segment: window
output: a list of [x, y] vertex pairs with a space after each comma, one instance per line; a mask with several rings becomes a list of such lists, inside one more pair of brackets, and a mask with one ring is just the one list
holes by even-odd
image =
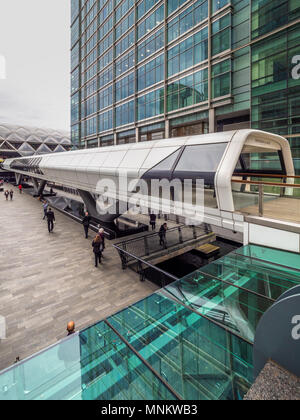
[[168, 53], [168, 73], [169, 77], [188, 68], [201, 62], [207, 60], [208, 56], [208, 28], [206, 27], [194, 35], [188, 38], [169, 50]]
[[134, 50], [131, 50], [131, 51], [118, 60], [117, 60], [115, 65], [116, 71], [116, 76], [118, 76], [132, 68], [135, 64], [135, 57]]
[[108, 111], [103, 113], [98, 116], [99, 132], [101, 132], [109, 130], [113, 128], [113, 111], [111, 110]]
[[123, 19], [120, 23], [116, 25], [115, 32], [115, 36], [117, 41], [125, 32], [127, 32], [129, 28], [131, 28], [134, 24], [134, 11], [133, 11]]
[[131, 31], [124, 37], [119, 41], [116, 44], [115, 51], [116, 57], [118, 57], [129, 48], [133, 46], [135, 41], [135, 31], [134, 29]]
[[252, 127], [279, 134], [284, 136], [293, 135], [300, 133], [300, 89], [299, 80], [295, 80], [292, 75], [292, 71], [293, 67], [292, 60], [294, 56], [299, 54], [299, 44], [300, 24], [274, 36], [255, 44], [252, 50], [252, 98], [251, 102], [252, 106]]
[[85, 116], [88, 116], [97, 112], [97, 95], [95, 95], [86, 100], [86, 111]]
[[[129, 131], [122, 132], [117, 134], [117, 143], [118, 145], [122, 144], [126, 144], [135, 143], [136, 141], [136, 135], [135, 130], [127, 130]], [[136, 163], [136, 160], [135, 161]]]
[[134, 100], [129, 102], [128, 102], [117, 107], [116, 107], [115, 111], [116, 127], [132, 123], [135, 121], [135, 104]]
[[97, 78], [94, 78], [94, 79], [88, 82], [85, 87], [85, 98], [89, 96], [97, 91]]
[[226, 60], [222, 62], [213, 66], [212, 69], [212, 97], [214, 98], [221, 97], [227, 95], [231, 93], [231, 60]]
[[158, 89], [138, 98], [137, 101], [138, 120], [141, 120], [153, 117], [164, 113], [164, 89]]
[[116, 101], [119, 101], [128, 97], [129, 96], [133, 95], [135, 91], [135, 83], [134, 72], [133, 72], [128, 75], [122, 79], [116, 82], [115, 89]]
[[72, 23], [78, 14], [79, 12], [79, 0], [72, 0], [71, 3], [71, 21]]
[[134, 4], [134, 0], [124, 0], [116, 9], [115, 16], [116, 22], [119, 22], [122, 18], [127, 12]]
[[150, 86], [163, 80], [164, 78], [164, 56], [163, 54], [158, 57], [137, 69], [137, 83], [138, 91], [142, 90]]
[[213, 56], [227, 50], [231, 47], [231, 14], [228, 14], [223, 17], [212, 24], [212, 54]]
[[86, 120], [85, 124], [86, 128], [86, 136], [92, 135], [97, 133], [97, 117], [93, 117], [93, 118]]
[[204, 69], [193, 74], [180, 79], [179, 80], [168, 85], [167, 100], [167, 108], [168, 112], [193, 105], [208, 100], [208, 70]]
[[147, 13], [154, 5], [160, 1], [161, 0], [143, 0], [142, 3], [141, 1], [137, 7], [137, 15], [138, 19], [139, 19]]
[[271, 31], [288, 23], [300, 17], [300, 4], [298, 0], [267, 0], [263, 2], [259, 0], [252, 0], [252, 38], [256, 38]]
[[71, 130], [71, 140], [72, 144], [78, 147], [79, 145], [79, 124], [74, 124], [76, 125], [72, 125]]
[[72, 46], [78, 41], [79, 37], [79, 18], [77, 18], [73, 24], [71, 30], [71, 46]]
[[185, 10], [168, 24], [168, 41], [170, 42], [177, 38], [181, 35], [201, 22], [208, 17], [208, 1], [199, 0], [191, 6]]
[[73, 124], [75, 122], [79, 121], [79, 92], [71, 97], [71, 124]]
[[261, 173], [272, 172], [270, 173], [284, 172], [284, 168], [282, 166], [281, 160], [278, 152], [270, 152], [266, 153], [241, 154], [241, 160], [243, 164], [243, 167], [246, 172], [250, 172], [255, 171]]
[[216, 144], [208, 144], [192, 146], [187, 146], [184, 151], [175, 170], [174, 176], [176, 177], [176, 173], [183, 172], [216, 172], [226, 149], [228, 143], [218, 143]]
[[113, 75], [112, 66], [111, 66], [101, 73], [98, 78], [99, 88], [100, 88], [106, 85], [107, 84], [112, 81]]
[[113, 104], [113, 85], [110, 85], [110, 86], [106, 88], [99, 92], [98, 96], [99, 100], [99, 109], [101, 110]]
[[183, 4], [187, 2], [187, 0], [168, 0], [168, 15], [169, 15], [174, 12], [177, 8], [181, 7]]
[[71, 93], [73, 93], [77, 90], [79, 89], [80, 85], [80, 77], [79, 66], [77, 69], [72, 72], [71, 77]]
[[212, 0], [212, 13], [218, 12], [217, 11], [225, 6], [230, 3], [230, 0]]
[[137, 52], [138, 58], [138, 62], [142, 61], [143, 60], [156, 52], [164, 46], [164, 33], [163, 29], [160, 29], [144, 41], [138, 45]]
[[100, 57], [98, 61], [99, 65], [99, 71], [100, 71], [105, 68], [108, 64], [112, 62], [113, 58], [113, 50], [111, 47], [111, 49], [107, 51], [103, 56], [103, 54], [99, 54]]
[[101, 137], [100, 142], [100, 146], [102, 147], [113, 146], [114, 144], [114, 137], [113, 135], [109, 135], [107, 136]]
[[138, 25], [137, 31], [138, 35], [138, 39], [139, 39], [143, 36], [149, 32], [162, 22], [163, 22], [164, 18], [164, 4], [157, 9], [148, 17], [140, 23]]

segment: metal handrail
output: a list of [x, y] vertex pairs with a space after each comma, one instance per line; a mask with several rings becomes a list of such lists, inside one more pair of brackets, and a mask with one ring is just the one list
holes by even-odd
[[293, 184], [279, 183], [275, 183], [259, 181], [251, 181], [241, 180], [231, 179], [232, 183], [250, 185], [254, 185], [259, 186], [259, 217], [263, 217], [264, 213], [264, 186], [274, 186], [282, 188], [300, 188], [300, 184]]
[[[114, 245], [127, 245], [125, 244], [136, 242], [144, 238], [144, 236], [140, 236], [129, 240], [120, 242]], [[170, 227], [167, 231], [168, 233], [171, 232], [178, 230], [178, 228], [186, 227], [186, 225], [182, 224], [181, 225], [171, 228]], [[147, 236], [149, 238], [153, 237], [158, 235], [158, 232], [154, 232], [152, 233], [148, 233]]]
[[125, 254], [131, 258], [149, 267], [150, 268], [154, 269], [158, 272], [168, 277], [174, 281], [178, 281], [180, 279], [179, 278], [157, 267], [139, 257], [138, 257], [127, 251], [118, 246], [118, 244], [113, 244], [113, 247], [120, 253]]
[[[207, 234], [211, 233], [209, 225], [205, 224], [198, 226], [193, 226], [191, 227], [183, 225], [178, 226], [167, 230], [167, 236], [173, 233], [179, 235], [175, 237], [175, 242], [172, 240], [170, 247], [165, 247], [163, 250], [168, 254], [174, 251], [174, 247], [187, 243], [192, 240], [196, 240]], [[151, 244], [151, 239], [159, 237], [159, 232], [155, 232], [150, 234], [140, 236], [133, 239], [116, 243], [114, 246], [119, 248], [127, 252], [128, 259], [130, 259], [130, 255], [135, 255], [131, 258], [136, 258], [136, 255], [130, 253], [130, 248], [134, 247], [139, 249], [138, 256], [143, 257], [153, 255], [162, 250], [161, 248], [157, 249], [151, 249], [152, 245]], [[188, 240], [183, 240], [183, 233], [188, 230], [191, 235]], [[122, 262], [124, 267], [124, 260]], [[128, 261], [125, 261], [126, 265]]]
[[293, 175], [274, 174], [263, 174], [245, 173], [241, 173], [239, 172], [232, 175], [237, 176], [244, 176], [256, 178], [281, 178], [285, 179], [289, 178], [296, 179], [300, 179], [300, 176], [295, 175], [291, 176]]
[[296, 188], [300, 188], [300, 184], [293, 184], [281, 183], [258, 181], [254, 181], [240, 180], [232, 179], [231, 182], [234, 183], [243, 184], [268, 186], [276, 186], [285, 188], [287, 187]]

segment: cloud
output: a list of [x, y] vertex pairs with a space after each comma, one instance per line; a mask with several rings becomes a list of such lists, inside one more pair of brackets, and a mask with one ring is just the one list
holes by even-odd
[[70, 33], [69, 26], [70, 4], [69, 0], [0, 0], [0, 54], [6, 58], [6, 80], [0, 80], [0, 122], [7, 122], [18, 125], [34, 125], [49, 128], [70, 130], [70, 70], [69, 66], [70, 58]]

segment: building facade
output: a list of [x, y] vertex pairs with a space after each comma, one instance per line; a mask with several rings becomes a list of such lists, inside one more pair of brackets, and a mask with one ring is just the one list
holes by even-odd
[[71, 101], [72, 141], [78, 148], [94, 147], [252, 127], [283, 135], [290, 140], [296, 167], [300, 174], [300, 0], [86, 0], [72, 0]]

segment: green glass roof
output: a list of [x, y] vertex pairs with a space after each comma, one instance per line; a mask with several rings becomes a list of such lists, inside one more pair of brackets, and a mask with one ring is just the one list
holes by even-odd
[[129, 342], [173, 388], [183, 399], [198, 400], [240, 399], [247, 391], [252, 381], [252, 346], [241, 339], [178, 303], [158, 293], [107, 319], [123, 336], [127, 335]]
[[298, 270], [298, 276], [300, 273], [300, 258], [299, 254], [280, 250], [261, 246], [255, 245], [249, 245], [241, 248], [235, 252], [245, 257], [251, 258], [251, 260], [257, 259], [266, 263], [270, 263], [271, 267], [275, 265], [281, 267], [282, 271], [290, 272], [295, 275]]

